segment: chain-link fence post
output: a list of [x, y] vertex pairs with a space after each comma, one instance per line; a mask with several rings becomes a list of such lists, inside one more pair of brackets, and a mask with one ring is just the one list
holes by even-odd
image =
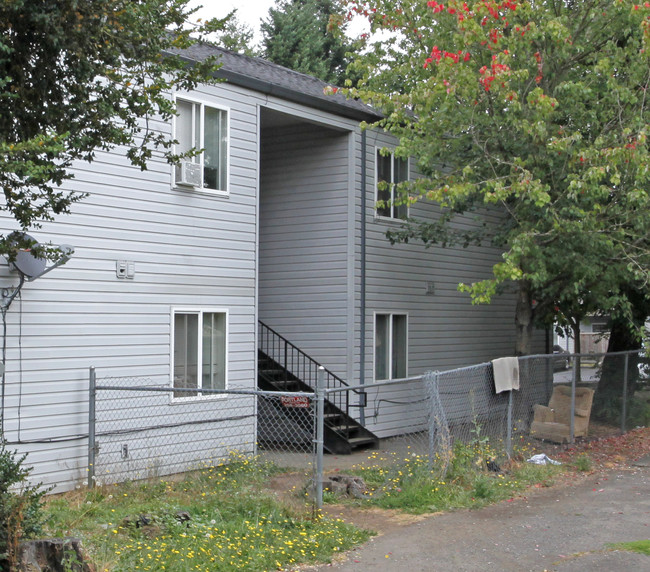
[[316, 394], [316, 437], [315, 441], [316, 461], [316, 480], [315, 484], [316, 502], [318, 509], [321, 509], [323, 505], [323, 465], [324, 443], [324, 428], [325, 378], [325, 370], [323, 366], [319, 366], [317, 375]]
[[508, 458], [512, 458], [512, 440], [513, 418], [513, 390], [511, 389], [508, 393], [507, 427], [506, 442], [506, 451]]
[[441, 473], [443, 477], [446, 472], [450, 454], [451, 440], [448, 423], [443, 405], [441, 400], [439, 387], [440, 377], [440, 373], [429, 371], [424, 374], [423, 379], [426, 389], [429, 406], [428, 409], [428, 467], [431, 472], [433, 470], [437, 453], [441, 461]]
[[438, 385], [435, 372], [427, 371], [422, 378], [425, 386], [429, 395], [429, 448], [427, 456], [429, 464], [429, 471], [433, 471], [433, 458], [436, 453], [436, 424], [434, 400], [435, 402], [434, 394], [438, 389]]
[[572, 375], [571, 390], [570, 424], [569, 439], [569, 444], [574, 444], [575, 440], [575, 416], [576, 394], [576, 383], [578, 367], [580, 366], [580, 355], [578, 354], [574, 359]]
[[628, 384], [628, 373], [629, 357], [629, 353], [626, 353], [624, 357], [623, 389], [622, 403], [621, 426], [621, 432], [625, 434], [626, 428], [627, 402]]
[[87, 480], [89, 488], [93, 488], [95, 484], [95, 455], [96, 451], [95, 434], [96, 408], [95, 402], [96, 398], [96, 372], [94, 367], [90, 367], [89, 372], [89, 398], [88, 409], [89, 413], [88, 424], [88, 461]]
[[427, 371], [423, 377], [429, 398], [429, 409], [428, 414], [429, 418], [428, 435], [429, 439], [428, 448], [428, 463], [429, 471], [433, 471], [433, 466], [435, 453], [436, 421], [435, 417], [436, 413], [436, 396], [439, 402], [437, 375], [435, 372]]

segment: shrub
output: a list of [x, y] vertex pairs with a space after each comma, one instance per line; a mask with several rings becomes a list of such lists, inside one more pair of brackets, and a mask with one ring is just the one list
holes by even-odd
[[41, 484], [32, 486], [27, 484], [27, 480], [33, 468], [24, 466], [26, 455], [19, 456], [16, 451], [7, 450], [5, 441], [0, 440], [0, 571], [7, 572], [15, 568], [18, 545], [22, 538], [36, 535], [40, 532], [43, 519], [42, 512], [42, 498], [49, 489], [43, 489]]

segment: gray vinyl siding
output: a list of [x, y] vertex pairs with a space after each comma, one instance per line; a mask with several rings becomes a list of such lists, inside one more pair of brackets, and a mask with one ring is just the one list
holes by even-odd
[[[255, 452], [256, 435], [254, 430], [255, 396], [231, 395], [176, 401], [171, 405], [167, 393], [108, 390], [101, 392], [97, 404], [97, 429], [101, 448], [96, 458], [95, 471], [100, 483], [118, 482], [123, 480], [156, 477], [161, 475], [179, 473], [226, 459], [232, 450], [242, 454], [250, 454]], [[122, 459], [122, 445], [128, 444], [128, 459]], [[170, 412], [162, 419], [168, 426], [160, 427], [163, 412]], [[145, 380], [143, 385], [156, 385], [153, 381]], [[152, 457], [151, 450], [161, 453]], [[120, 433], [127, 426], [129, 433]]]
[[[492, 266], [500, 259], [501, 251], [489, 245], [426, 248], [418, 242], [391, 245], [385, 235], [387, 229], [398, 229], [401, 223], [377, 217], [375, 213], [375, 160], [377, 148], [395, 145], [387, 135], [369, 132], [366, 153], [367, 170], [366, 249], [366, 350], [365, 381], [371, 386], [374, 379], [374, 313], [399, 313], [408, 315], [408, 376], [418, 375], [428, 370], [444, 370], [471, 365], [514, 354], [516, 335], [514, 321], [515, 298], [513, 289], [495, 297], [490, 305], [472, 305], [469, 294], [458, 292], [458, 284], [474, 282], [492, 277]], [[412, 431], [420, 430], [426, 419], [422, 407], [424, 397], [420, 384], [412, 384], [395, 391], [389, 387], [369, 389], [368, 401], [380, 406], [365, 410], [368, 427], [382, 437], [394, 435], [407, 419], [413, 419]], [[427, 218], [436, 217], [435, 205], [419, 202], [410, 208], [409, 216]], [[473, 218], [467, 217], [456, 223], [466, 228], [477, 225]], [[536, 350], [543, 353], [543, 334], [536, 337]], [[434, 294], [427, 294], [427, 283], [434, 283]], [[411, 178], [418, 176], [411, 161], [410, 166]], [[498, 213], [485, 212], [485, 217], [499, 217]]]
[[[76, 253], [68, 263], [26, 286], [7, 314], [5, 435], [35, 468], [34, 479], [66, 489], [86, 479], [88, 368], [96, 366], [98, 381], [127, 377], [136, 384], [170, 385], [171, 313], [173, 308], [228, 310], [228, 388], [255, 387], [257, 317], [350, 383], [360, 380], [360, 339], [365, 334], [365, 382], [373, 383], [374, 312], [408, 314], [408, 374], [413, 375], [429, 369], [448, 369], [511, 354], [514, 347], [514, 297], [508, 293], [487, 306], [471, 306], [468, 295], [457, 292], [457, 284], [487, 277], [500, 252], [487, 246], [464, 249], [425, 249], [417, 243], [391, 246], [384, 236], [389, 224], [374, 217], [375, 150], [390, 138], [369, 131], [366, 152], [366, 211], [361, 213], [361, 136], [356, 122], [226, 84], [196, 90], [201, 99], [229, 109], [229, 195], [173, 189], [171, 168], [157, 153], [145, 172], [130, 165], [122, 150], [99, 154], [91, 165], [80, 162], [66, 188], [89, 195], [71, 208], [73, 212], [31, 233], [42, 242], [73, 244]], [[368, 402], [382, 406], [365, 409], [370, 428], [385, 437], [406, 419], [413, 420], [413, 431], [420, 426], [421, 398], [415, 388], [400, 396], [371, 389]], [[254, 405], [239, 407], [245, 420], [231, 424], [229, 436], [198, 439], [192, 431], [183, 431], [182, 448], [213, 458], [215, 440], [232, 449], [255, 438]], [[124, 418], [143, 423], [158, 417], [176, 419], [182, 411], [200, 418], [190, 404], [172, 405], [166, 397], [147, 408], [137, 399], [120, 396], [113, 404]], [[366, 320], [361, 325], [361, 215], [367, 222], [366, 289]], [[292, 118], [287, 124], [259, 131], [260, 107]], [[120, 439], [102, 438], [100, 452], [106, 462], [119, 461]], [[135, 262], [135, 279], [121, 281], [114, 273], [117, 259]], [[228, 398], [213, 400], [215, 416], [230, 410], [243, 400]], [[0, 264], [0, 288], [17, 284], [17, 277]], [[189, 459], [171, 452], [166, 471], [178, 470]], [[146, 461], [134, 458], [123, 466], [137, 475], [146, 468]], [[133, 455], [145, 454], [143, 441], [128, 441]], [[12, 219], [0, 218], [2, 232], [16, 229]], [[427, 281], [436, 284], [434, 296], [424, 294]], [[171, 126], [153, 122], [152, 128], [168, 131]]]
[[[93, 164], [79, 163], [74, 170], [75, 178], [65, 183], [66, 188], [89, 195], [72, 207], [72, 213], [31, 232], [40, 242], [66, 243], [76, 247], [71, 261], [23, 287], [21, 298], [15, 300], [7, 315], [7, 353], [5, 435], [10, 442], [54, 439], [60, 442], [20, 444], [11, 446], [29, 454], [28, 463], [35, 466], [34, 479], [64, 490], [86, 479], [88, 373], [90, 365], [97, 368], [98, 383], [107, 378], [130, 377], [133, 384], [170, 385], [171, 308], [183, 307], [228, 309], [228, 388], [253, 388], [255, 384], [257, 193], [257, 100], [236, 87], [222, 85], [198, 90], [199, 97], [230, 109], [230, 194], [225, 196], [171, 188], [171, 167], [157, 153], [145, 172], [130, 165], [122, 149], [98, 153]], [[130, 281], [116, 278], [115, 260], [135, 261], [135, 277]], [[151, 417], [136, 401], [122, 411], [127, 418]], [[167, 404], [155, 410], [156, 417], [173, 419], [179, 407]], [[254, 441], [254, 420], [238, 428], [242, 441]], [[4, 287], [17, 283], [17, 277], [2, 266], [0, 280]], [[5, 216], [0, 222], [3, 231], [15, 230], [16, 224]], [[230, 398], [214, 401], [216, 410], [229, 408]], [[171, 126], [157, 122], [153, 127], [168, 132]], [[133, 451], [144, 445], [134, 440], [131, 446]]]
[[263, 131], [262, 160], [260, 187], [260, 246], [259, 315], [261, 320], [315, 359], [342, 377], [347, 377], [348, 333], [348, 246], [349, 242], [348, 215], [348, 200], [350, 181], [348, 170], [349, 133], [308, 124]]

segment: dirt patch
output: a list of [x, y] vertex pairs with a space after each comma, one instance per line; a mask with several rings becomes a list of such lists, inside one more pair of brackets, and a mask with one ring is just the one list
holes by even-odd
[[306, 502], [309, 496], [307, 488], [311, 478], [304, 473], [300, 472], [283, 473], [274, 477], [269, 481], [268, 488], [275, 496], [285, 504], [299, 512], [304, 511]]
[[400, 512], [393, 510], [389, 510], [373, 507], [364, 508], [340, 504], [335, 505], [324, 505], [323, 512], [329, 517], [343, 520], [360, 528], [374, 532], [378, 534], [384, 534], [397, 528], [419, 522], [433, 515], [433, 513], [429, 514], [415, 515]]

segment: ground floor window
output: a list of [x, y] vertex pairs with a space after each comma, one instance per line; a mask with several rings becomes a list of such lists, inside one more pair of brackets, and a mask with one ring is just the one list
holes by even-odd
[[407, 315], [390, 313], [386, 314], [376, 313], [375, 318], [375, 381], [403, 378], [407, 376]]
[[[172, 367], [174, 388], [211, 389], [226, 389], [227, 364], [227, 311], [184, 310], [173, 310], [173, 360]], [[198, 392], [175, 392], [174, 397], [189, 397], [202, 394]]]

